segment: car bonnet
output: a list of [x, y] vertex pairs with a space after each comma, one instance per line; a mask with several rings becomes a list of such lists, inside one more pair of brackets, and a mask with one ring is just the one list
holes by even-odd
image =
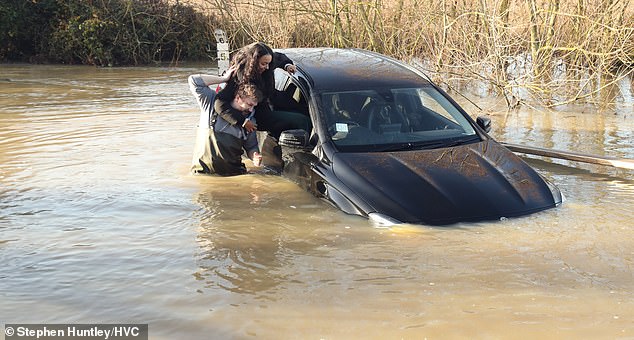
[[441, 149], [367, 153], [335, 153], [333, 160], [333, 169], [336, 176], [375, 210], [366, 213], [376, 212], [390, 216], [402, 222], [433, 224], [448, 224], [463, 221], [476, 221], [523, 215], [553, 207], [560, 202], [555, 202], [551, 188], [543, 178], [516, 155], [491, 139], [476, 143]]

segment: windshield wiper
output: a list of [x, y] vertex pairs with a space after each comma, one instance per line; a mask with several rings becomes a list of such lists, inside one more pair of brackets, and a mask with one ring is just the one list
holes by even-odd
[[377, 151], [384, 152], [399, 151], [403, 151], [410, 150], [414, 147], [414, 143], [410, 142], [408, 142], [404, 143], [390, 144], [379, 148]]
[[469, 144], [475, 142], [480, 141], [480, 138], [476, 135], [471, 135], [473, 136], [468, 136], [463, 138], [459, 138], [454, 140], [448, 141], [445, 142], [445, 147], [451, 147], [465, 144]]
[[377, 151], [383, 152], [400, 151], [404, 151], [418, 149], [432, 149], [446, 147], [451, 147], [478, 141], [480, 139], [476, 136], [469, 136], [466, 138], [447, 140], [421, 141], [417, 142], [407, 142], [392, 144], [387, 145], [383, 147], [379, 147]]
[[445, 143], [441, 141], [427, 141], [425, 142], [407, 142], [394, 144], [390, 144], [382, 147], [377, 151], [387, 152], [394, 151], [405, 151], [415, 149], [424, 149], [441, 147], [445, 145]]

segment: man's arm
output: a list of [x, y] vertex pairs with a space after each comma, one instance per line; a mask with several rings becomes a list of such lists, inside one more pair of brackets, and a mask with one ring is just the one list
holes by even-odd
[[200, 127], [209, 126], [210, 118], [212, 114], [214, 100], [216, 96], [216, 92], [209, 87], [209, 84], [221, 82], [222, 78], [217, 76], [198, 74], [188, 76], [188, 84], [191, 92], [194, 96], [200, 108], [200, 116], [199, 125]]
[[199, 88], [203, 87], [207, 87], [214, 84], [219, 84], [227, 82], [229, 79], [231, 74], [228, 71], [225, 75], [221, 76], [206, 74], [198, 74], [190, 75], [188, 79], [190, 87], [193, 93], [195, 91], [200, 92]]

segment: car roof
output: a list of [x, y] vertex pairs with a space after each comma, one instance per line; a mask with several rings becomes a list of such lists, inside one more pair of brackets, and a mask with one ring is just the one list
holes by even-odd
[[376, 88], [397, 88], [418, 87], [429, 83], [428, 79], [419, 71], [401, 62], [387, 56], [361, 49], [317, 48], [295, 48], [278, 50], [289, 57], [306, 77], [315, 91], [341, 91]]

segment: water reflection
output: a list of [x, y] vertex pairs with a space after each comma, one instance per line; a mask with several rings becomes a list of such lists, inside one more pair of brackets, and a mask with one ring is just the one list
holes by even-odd
[[[299, 219], [304, 219], [325, 209], [334, 209], [326, 206], [311, 195], [298, 190], [295, 184], [274, 176], [248, 175], [236, 177], [226, 178], [210, 176], [201, 176], [207, 189], [195, 195], [195, 200], [201, 207], [197, 215], [200, 220], [197, 239], [200, 249], [197, 255], [197, 262], [200, 268], [195, 275], [198, 280], [204, 280], [206, 288], [219, 288], [235, 293], [253, 294], [270, 289], [289, 279], [282, 269], [292, 261], [297, 252], [309, 252], [319, 245], [319, 239], [309, 239], [300, 236], [315, 229], [315, 224], [308, 221], [297, 223]], [[233, 189], [226, 190], [227, 185]]]
[[632, 85], [634, 82], [634, 76], [630, 75], [626, 76], [620, 78], [617, 83], [619, 91], [621, 98], [617, 97], [616, 100], [616, 108], [617, 112], [626, 111], [628, 108], [631, 109], [634, 107], [634, 90], [632, 89]]

